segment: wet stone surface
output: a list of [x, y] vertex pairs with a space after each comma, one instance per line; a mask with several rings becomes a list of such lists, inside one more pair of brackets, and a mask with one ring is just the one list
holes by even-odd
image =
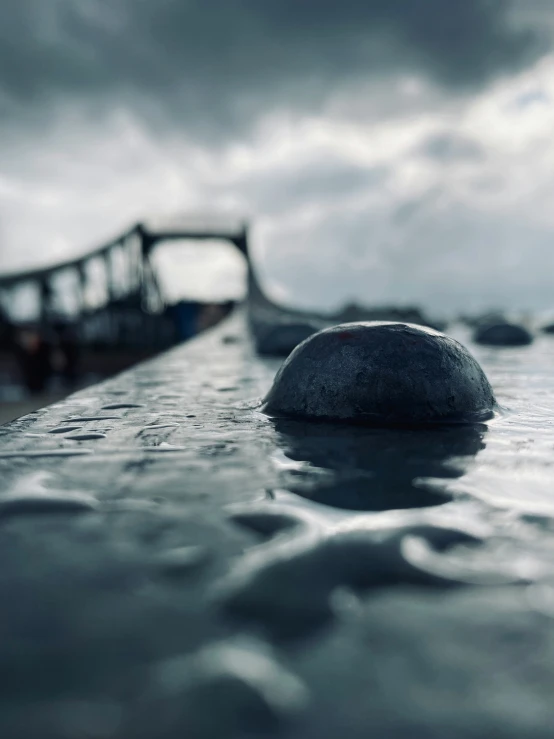
[[459, 343], [437, 331], [408, 324], [384, 322], [346, 323], [323, 330], [298, 346], [282, 366], [266, 399], [265, 408], [272, 415], [347, 421], [379, 425], [475, 422], [489, 419], [492, 415], [495, 401], [492, 390], [485, 375], [471, 354]]
[[[227, 739], [272, 736], [288, 739], [365, 739], [369, 736], [470, 738], [495, 736], [511, 739], [551, 737], [554, 720], [554, 500], [552, 496], [552, 451], [554, 447], [554, 344], [544, 335], [530, 346], [506, 350], [469, 346], [491, 381], [501, 410], [489, 423], [436, 429], [378, 428], [270, 417], [260, 409], [280, 363], [257, 355], [247, 337], [244, 318], [239, 314], [219, 329], [120, 376], [0, 428], [0, 600], [0, 736], [12, 739], [73, 739], [80, 736], [119, 739]], [[469, 336], [461, 328], [455, 336], [466, 343]]]

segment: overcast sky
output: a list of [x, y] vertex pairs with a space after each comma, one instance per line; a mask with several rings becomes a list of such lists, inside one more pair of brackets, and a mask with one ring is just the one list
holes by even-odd
[[[353, 298], [366, 302], [418, 302], [440, 311], [494, 306], [554, 308], [554, 2], [548, 0], [175, 0], [2, 0], [0, 7], [0, 266], [5, 269], [51, 262], [93, 246], [149, 212], [226, 210], [253, 217], [253, 251], [267, 285], [275, 296], [304, 307], [335, 307]], [[212, 250], [213, 257], [197, 257], [197, 270], [172, 270], [173, 285], [234, 292], [240, 272], [225, 250]], [[186, 261], [174, 249], [164, 258]]]

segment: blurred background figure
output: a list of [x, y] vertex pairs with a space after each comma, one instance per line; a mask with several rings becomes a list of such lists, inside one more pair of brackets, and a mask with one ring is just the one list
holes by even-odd
[[69, 322], [60, 321], [54, 324], [53, 328], [56, 342], [55, 345], [56, 369], [63, 380], [64, 384], [69, 388], [73, 387], [78, 383], [80, 367], [79, 365], [80, 355], [79, 341], [76, 327]]
[[45, 391], [53, 373], [53, 344], [49, 340], [45, 331], [34, 325], [30, 325], [17, 328], [15, 334], [15, 353], [23, 384], [32, 395], [39, 394]]

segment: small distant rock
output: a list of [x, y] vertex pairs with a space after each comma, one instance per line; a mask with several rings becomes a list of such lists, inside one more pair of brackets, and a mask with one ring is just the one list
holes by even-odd
[[283, 357], [288, 356], [293, 349], [316, 332], [317, 328], [310, 323], [298, 322], [293, 322], [274, 325], [265, 332], [260, 334], [257, 338], [257, 350], [259, 354], [270, 356]]
[[543, 333], [550, 334], [554, 334], [554, 323], [550, 323], [542, 327], [541, 330]]
[[499, 323], [485, 325], [478, 327], [474, 335], [474, 341], [479, 344], [494, 346], [522, 346], [531, 344], [533, 341], [533, 335], [524, 327], [520, 325], [507, 322]]
[[268, 414], [319, 419], [340, 420], [378, 425], [477, 422], [489, 419], [493, 414], [495, 403], [493, 392], [482, 369], [466, 348], [451, 338], [431, 329], [403, 323], [370, 322], [339, 325], [319, 332], [296, 348], [282, 366], [265, 401], [265, 409]]

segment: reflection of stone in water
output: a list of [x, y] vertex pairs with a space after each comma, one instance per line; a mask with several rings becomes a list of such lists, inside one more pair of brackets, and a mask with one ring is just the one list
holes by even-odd
[[[308, 423], [292, 420], [274, 419], [275, 426], [280, 436], [280, 443], [287, 457], [296, 461], [307, 462], [317, 470], [311, 473], [309, 469], [289, 473], [286, 486], [295, 493], [322, 504], [350, 510], [376, 511], [437, 506], [449, 501], [447, 495], [428, 486], [413, 484], [417, 478], [455, 478], [463, 475], [463, 466], [452, 464], [454, 458], [471, 458], [484, 448], [483, 438], [486, 427], [481, 425], [417, 430], [376, 429], [356, 428], [327, 423]], [[322, 482], [321, 470], [328, 472]]]

